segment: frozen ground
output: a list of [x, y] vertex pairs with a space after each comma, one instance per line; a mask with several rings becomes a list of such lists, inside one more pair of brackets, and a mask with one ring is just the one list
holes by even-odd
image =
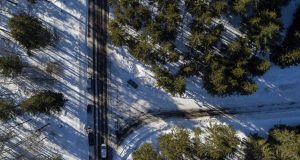
[[132, 152], [145, 143], [149, 143], [150, 142], [157, 146], [157, 139], [159, 135], [170, 132], [174, 126], [181, 126], [186, 128], [191, 129], [198, 127], [205, 128], [211, 123], [219, 123], [232, 125], [237, 131], [240, 138], [243, 138], [250, 133], [259, 133], [260, 136], [267, 137], [267, 131], [276, 124], [280, 124], [295, 125], [299, 124], [300, 120], [299, 113], [300, 115], [300, 109], [297, 110], [290, 111], [284, 112], [275, 112], [248, 114], [243, 114], [236, 116], [231, 117], [227, 116], [204, 117], [190, 120], [177, 118], [175, 119], [169, 119], [157, 121], [149, 124], [140, 128], [126, 138], [116, 151], [113, 158], [115, 160], [123, 160], [132, 159]]
[[[235, 108], [235, 110], [243, 110], [243, 108], [250, 108], [256, 106], [260, 107], [269, 106], [277, 107], [275, 106], [281, 106], [299, 105], [300, 92], [296, 92], [300, 89], [300, 66], [298, 66], [282, 69], [274, 65], [272, 65], [271, 69], [263, 76], [255, 79], [259, 87], [257, 92], [249, 96], [243, 96], [215, 97], [210, 96], [202, 86], [201, 79], [194, 77], [188, 79], [187, 81], [186, 94], [182, 97], [174, 97], [155, 86], [154, 74], [149, 69], [149, 67], [138, 61], [129, 54], [125, 47], [115, 47], [109, 44], [108, 48], [110, 64], [109, 65], [109, 69], [111, 85], [109, 90], [111, 94], [110, 98], [112, 106], [117, 106], [114, 111], [125, 116], [139, 114], [145, 112], [158, 112], [168, 110], [178, 110], [206, 108]], [[292, 16], [300, 2], [297, 0], [292, 0], [288, 6], [282, 9], [284, 24], [290, 24], [291, 22]], [[139, 85], [139, 89], [134, 89], [127, 84], [127, 79], [133, 79]]]
[[[164, 111], [170, 111], [200, 109], [224, 108], [231, 111], [244, 113], [244, 115], [228, 118], [212, 118], [222, 123], [228, 123], [233, 125], [238, 129], [246, 133], [254, 131], [264, 134], [273, 125], [279, 123], [295, 124], [300, 122], [300, 118], [295, 113], [300, 113], [300, 66], [294, 66], [286, 69], [282, 69], [272, 64], [271, 69], [264, 75], [255, 79], [259, 87], [258, 91], [252, 95], [246, 96], [211, 97], [202, 86], [201, 79], [194, 77], [188, 79], [185, 96], [180, 97], [172, 96], [161, 89], [156, 87], [154, 75], [147, 66], [143, 64], [131, 56], [125, 47], [116, 47], [110, 44], [108, 46], [109, 60], [110, 88], [108, 89], [110, 93], [110, 103], [112, 110], [113, 120], [112, 127], [116, 130], [129, 122], [133, 119], [142, 116], [146, 113], [154, 114]], [[205, 125], [205, 121], [190, 121], [182, 119], [174, 120], [162, 120], [160, 124], [156, 122], [133, 132], [124, 142], [120, 147], [114, 159], [127, 159], [133, 150], [142, 143], [148, 140], [152, 140], [160, 133], [168, 129], [171, 124], [182, 124], [185, 126], [190, 126]], [[292, 17], [297, 7], [300, 3], [300, 0], [291, 0], [288, 6], [282, 8], [282, 19], [285, 29], [292, 23]], [[139, 85], [139, 89], [134, 89], [126, 83], [128, 79], [132, 79]], [[264, 114], [271, 111], [275, 112], [264, 116]]]
[[[31, 95], [38, 90], [48, 89], [63, 93], [68, 100], [65, 108], [60, 115], [54, 116], [36, 116], [30, 121], [18, 128], [21, 134], [25, 131], [29, 132], [50, 123], [43, 131], [43, 136], [47, 137], [44, 141], [47, 148], [54, 153], [61, 154], [64, 159], [88, 159], [88, 150], [87, 137], [84, 130], [86, 118], [86, 106], [88, 99], [88, 95], [86, 92], [86, 69], [88, 64], [86, 38], [87, 0], [56, 0], [40, 1], [30, 9], [26, 4], [26, 0], [17, 0], [18, 5], [14, 5], [4, 1], [0, 1], [1, 9], [0, 20], [1, 36], [1, 44], [5, 44], [5, 48], [10, 51], [17, 53], [30, 67], [26, 67], [22, 75], [12, 80], [1, 78], [1, 93], [7, 93], [6, 95], [12, 94], [14, 98], [17, 102]], [[47, 27], [56, 31], [59, 36], [59, 40], [56, 46], [47, 48], [47, 49], [34, 52], [34, 56], [28, 57], [23, 49], [13, 42], [11, 40], [5, 31], [9, 30], [7, 23], [9, 17], [16, 13], [28, 12], [39, 17]], [[34, 79], [26, 78], [30, 74], [36, 78], [41, 78], [38, 73], [45, 75], [45, 63], [50, 61], [59, 63], [61, 74], [54, 76], [48, 80], [34, 81]], [[31, 117], [26, 115], [17, 119], [18, 123]]]

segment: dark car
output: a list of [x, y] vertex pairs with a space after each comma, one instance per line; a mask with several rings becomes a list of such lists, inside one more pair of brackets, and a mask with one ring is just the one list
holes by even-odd
[[92, 78], [88, 78], [87, 81], [87, 89], [90, 90], [92, 89], [93, 85], [93, 79]]
[[88, 132], [88, 141], [89, 145], [94, 145], [94, 132]]
[[132, 80], [130, 79], [126, 82], [134, 88], [137, 89], [138, 87], [138, 85]]
[[92, 112], [93, 105], [89, 104], [87, 106], [87, 112], [90, 113]]

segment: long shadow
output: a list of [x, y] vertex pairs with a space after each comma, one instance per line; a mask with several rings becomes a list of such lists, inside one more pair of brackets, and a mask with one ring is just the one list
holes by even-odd
[[[85, 76], [80, 74], [85, 73], [85, 66], [87, 66], [86, 51], [86, 40], [85, 35], [86, 31], [85, 18], [86, 6], [84, 1], [75, 1], [64, 0], [48, 3], [45, 1], [38, 1], [37, 5], [32, 6], [30, 13], [32, 15], [37, 15], [43, 22], [46, 27], [51, 28], [57, 32], [60, 36], [58, 43], [55, 47], [48, 47], [45, 51], [37, 50], [33, 57], [29, 58], [28, 59], [23, 49], [24, 59], [30, 64], [37, 64], [44, 67], [44, 61], [58, 61], [62, 63], [61, 68], [64, 73], [55, 77], [55, 83], [44, 88], [38, 88], [41, 89], [51, 89], [58, 92], [62, 92], [69, 101], [67, 103], [60, 116], [56, 116], [52, 117], [46, 116], [35, 117], [35, 121], [29, 124], [35, 126], [42, 124], [50, 123], [51, 125], [45, 129], [45, 134], [51, 142], [58, 146], [63, 153], [67, 153], [67, 152], [78, 159], [87, 159], [87, 152], [86, 148], [88, 148], [86, 135], [84, 135], [84, 126], [86, 119], [85, 101], [88, 99], [86, 94], [81, 91], [86, 88], [81, 84]], [[23, 7], [27, 6], [27, 0], [20, 1], [20, 5], [13, 10], [13, 13], [19, 13]], [[23, 84], [29, 87], [35, 87], [28, 81], [24, 81]], [[7, 14], [0, 17], [8, 21]]]

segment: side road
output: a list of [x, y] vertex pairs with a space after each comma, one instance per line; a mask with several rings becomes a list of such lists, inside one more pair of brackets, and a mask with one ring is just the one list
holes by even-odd
[[175, 118], [193, 119], [195, 118], [211, 116], [221, 116], [228, 117], [236, 115], [247, 115], [259, 113], [276, 113], [292, 111], [296, 110], [300, 110], [300, 103], [288, 103], [284, 104], [275, 104], [255, 106], [236, 108], [238, 107], [228, 109], [226, 108], [222, 108], [218, 109], [214, 108], [210, 109], [189, 110], [179, 111], [166, 111], [154, 113], [146, 113], [138, 117], [133, 121], [127, 123], [123, 126], [118, 129], [116, 133], [117, 139], [117, 146], [119, 146], [123, 141], [128, 136], [136, 130], [141, 127], [150, 123], [162, 120], [162, 119]]

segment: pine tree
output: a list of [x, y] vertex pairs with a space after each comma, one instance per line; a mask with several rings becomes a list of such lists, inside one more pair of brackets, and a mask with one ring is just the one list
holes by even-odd
[[15, 117], [15, 112], [16, 106], [10, 102], [2, 99], [0, 101], [0, 120], [6, 121]]
[[37, 0], [27, 0], [29, 4], [36, 4], [37, 2]]
[[46, 47], [52, 43], [53, 41], [53, 34], [43, 26], [41, 21], [36, 18], [24, 13], [20, 13], [22, 14], [15, 15], [10, 19], [8, 24], [10, 29], [11, 29], [11, 33], [12, 37], [16, 40], [24, 47], [28, 50], [28, 54], [30, 51], [34, 49], [38, 49]]
[[232, 8], [235, 13], [240, 14], [244, 14], [246, 11], [247, 7], [251, 2], [251, 0], [233, 0]]
[[214, 8], [214, 13], [218, 16], [221, 14], [226, 12], [227, 8], [227, 2], [223, 0], [215, 0], [211, 2], [212, 4], [212, 8]]
[[147, 144], [142, 145], [138, 150], [133, 153], [133, 160], [158, 160], [160, 159], [159, 154], [155, 151], [153, 149], [152, 145], [149, 143], [145, 143]]
[[276, 11], [268, 10], [263, 10], [261, 11], [257, 11], [257, 13], [253, 16], [249, 18], [246, 22], [244, 29], [245, 29], [249, 37], [254, 43], [256, 45], [257, 49], [264, 51], [270, 51], [270, 49], [277, 45], [273, 42], [275, 41], [275, 42], [279, 39], [281, 30], [282, 30], [282, 24]]
[[281, 47], [280, 47], [271, 55], [271, 59], [278, 65], [282, 67], [287, 67], [292, 65], [296, 65], [300, 63], [300, 22], [300, 7], [298, 7], [297, 11], [294, 16], [294, 19], [292, 24], [289, 28], [287, 32], [287, 34], [283, 42]]
[[248, 95], [257, 91], [258, 88], [256, 84], [253, 82], [249, 80], [250, 81], [244, 81], [241, 86], [241, 92], [239, 92], [243, 95]]
[[240, 142], [237, 136], [236, 135], [236, 131], [231, 127], [226, 125], [222, 125], [214, 124], [209, 127], [208, 130], [207, 144], [209, 149], [208, 152], [209, 157], [211, 157], [213, 159], [223, 159], [227, 157], [228, 156], [233, 155], [236, 150], [237, 150], [237, 146], [238, 146]]
[[300, 136], [299, 132], [298, 135], [295, 130], [293, 130], [274, 128], [276, 129], [271, 129], [271, 131], [269, 133], [269, 138], [270, 142], [274, 148], [275, 150], [275, 155], [276, 159], [283, 159], [283, 160], [287, 159], [296, 160], [300, 159]]
[[226, 46], [221, 47], [221, 51], [222, 55], [215, 54], [211, 53], [207, 53], [204, 57], [205, 68], [203, 72], [203, 78], [204, 86], [208, 91], [212, 95], [224, 96], [229, 95], [235, 93], [242, 95], [247, 95], [257, 91], [257, 85], [252, 81], [253, 76], [263, 75], [270, 67], [270, 63], [256, 56], [252, 56], [252, 50], [247, 42], [247, 39], [240, 38], [232, 42]]
[[62, 93], [58, 93], [50, 91], [43, 91], [41, 92], [36, 94], [32, 96], [26, 100], [22, 102], [21, 107], [21, 108], [24, 112], [28, 112], [34, 114], [44, 113], [45, 114], [59, 113], [64, 106], [66, 101], [67, 101]]
[[185, 78], [181, 76], [177, 75], [173, 75], [166, 70], [159, 67], [155, 67], [154, 69], [155, 75], [156, 81], [157, 79], [157, 84], [158, 86], [163, 88], [164, 89], [169, 93], [173, 95], [173, 96], [177, 94], [181, 95], [184, 94], [185, 90]]
[[277, 56], [276, 59], [276, 63], [281, 66], [283, 67], [299, 64], [300, 62], [300, 48], [298, 49], [296, 49], [283, 54]]
[[19, 57], [12, 55], [7, 55], [9, 56], [4, 56], [0, 58], [0, 69], [2, 74], [7, 77], [12, 77], [16, 75], [21, 73], [22, 71], [23, 65], [20, 59], [19, 58]]
[[276, 158], [275, 159], [274, 153], [271, 147], [267, 141], [260, 137], [256, 135], [251, 135], [247, 140], [245, 143], [244, 154], [245, 154], [244, 159], [245, 160], [275, 160]]
[[122, 29], [120, 25], [119, 25], [117, 21], [112, 20], [112, 21], [109, 22], [108, 29], [110, 36], [111, 39], [113, 44], [117, 46], [122, 46], [124, 39], [123, 39], [125, 35], [125, 33]]
[[190, 145], [191, 144], [190, 139], [189, 132], [186, 130], [182, 128], [174, 128], [171, 133], [160, 136], [158, 140], [159, 142], [159, 146], [162, 154], [165, 159], [172, 160], [185, 159], [183, 158], [190, 155], [189, 151]]
[[269, 61], [265, 60], [262, 59], [256, 56], [253, 56], [250, 61], [249, 64], [249, 68], [250, 72], [254, 75], [259, 75], [257, 76], [263, 75], [268, 69], [269, 71], [269, 69], [271, 65]]

